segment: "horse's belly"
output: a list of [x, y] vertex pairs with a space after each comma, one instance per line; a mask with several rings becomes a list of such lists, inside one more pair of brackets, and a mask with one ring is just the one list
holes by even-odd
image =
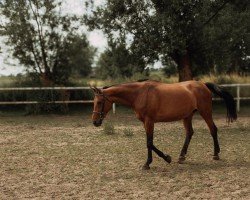
[[161, 115], [159, 115], [155, 118], [155, 122], [168, 122], [177, 121], [185, 118], [189, 116], [194, 110], [189, 110], [189, 112], [177, 113], [169, 113]]
[[197, 109], [196, 106], [196, 102], [194, 98], [190, 94], [186, 94], [186, 95], [182, 93], [179, 97], [177, 94], [176, 98], [166, 98], [165, 102], [163, 102], [159, 105], [158, 109], [159, 110], [155, 112], [155, 121], [158, 122], [167, 122], [180, 120], [185, 118], [189, 116], [193, 111]]

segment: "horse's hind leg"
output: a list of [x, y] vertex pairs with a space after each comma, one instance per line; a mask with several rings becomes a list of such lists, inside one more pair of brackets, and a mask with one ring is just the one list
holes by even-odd
[[209, 128], [211, 135], [213, 139], [214, 145], [214, 152], [213, 159], [215, 160], [219, 160], [220, 147], [219, 145], [217, 132], [217, 128], [212, 118], [212, 113], [210, 112], [200, 112], [201, 115], [206, 122]]
[[193, 114], [191, 114], [191, 115], [183, 120], [184, 125], [186, 133], [186, 136], [184, 144], [179, 157], [179, 161], [177, 162], [182, 163], [183, 163], [185, 159], [186, 153], [187, 155], [187, 150], [193, 134], [194, 133], [192, 125], [192, 120]]

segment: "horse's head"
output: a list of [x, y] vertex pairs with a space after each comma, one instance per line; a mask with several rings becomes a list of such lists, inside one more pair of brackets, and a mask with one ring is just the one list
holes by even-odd
[[104, 93], [104, 91], [95, 87], [91, 87], [91, 88], [94, 92], [95, 96], [94, 101], [94, 107], [93, 111], [92, 118], [93, 123], [96, 127], [101, 126], [103, 120], [106, 116], [109, 111], [111, 110], [112, 106], [112, 102]]

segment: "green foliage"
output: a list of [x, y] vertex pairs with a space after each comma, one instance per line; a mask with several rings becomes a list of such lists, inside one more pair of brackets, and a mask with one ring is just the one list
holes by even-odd
[[172, 76], [173, 75], [177, 75], [177, 67], [175, 63], [171, 61], [171, 59], [165, 57], [163, 61], [162, 60], [163, 66], [164, 66], [162, 70], [163, 70], [164, 74], [168, 77]]
[[99, 60], [97, 64], [96, 73], [97, 76], [103, 78], [103, 79], [112, 78], [116, 78], [121, 77], [128, 78], [133, 76], [133, 74], [137, 73], [141, 73], [144, 71], [145, 67], [145, 62], [141, 59], [139, 59], [129, 51], [126, 47], [126, 45], [124, 39], [120, 39], [115, 42], [111, 40], [109, 43], [109, 47], [101, 54]]
[[[26, 114], [56, 113], [68, 113], [68, 104], [59, 104], [53, 103], [53, 101], [74, 100], [93, 100], [93, 95], [92, 91], [88, 90], [72, 90], [68, 91], [58, 90], [42, 90], [38, 91], [4, 91], [0, 92], [0, 101], [36, 101], [40, 103], [38, 104], [25, 105]], [[40, 82], [35, 78], [34, 79], [31, 75], [25, 76], [20, 75], [16, 77], [8, 77], [10, 80], [7, 79], [7, 77], [0, 77], [0, 83], [2, 80], [10, 82], [10, 85], [4, 85], [4, 87], [23, 87], [36, 86], [40, 86]], [[49, 104], [44, 102], [52, 102]], [[72, 83], [71, 86], [75, 86]], [[12, 80], [12, 82], [9, 81]], [[4, 106], [7, 107], [9, 106]]]
[[10, 87], [14, 86], [17, 79], [18, 79], [18, 74], [17, 76], [13, 76], [12, 75], [8, 76], [0, 76], [0, 87]]
[[[247, 66], [250, 61], [247, 57], [250, 46], [249, 45], [250, 43], [248, 35], [247, 37], [250, 28], [248, 20], [250, 16], [249, 7], [250, 4], [243, 1], [237, 0], [238, 1], [233, 1], [225, 7], [225, 9], [221, 10], [220, 13], [215, 20], [214, 20], [204, 28], [203, 34], [201, 37], [202, 40], [206, 40], [206, 44], [203, 44], [200, 48], [203, 54], [200, 58], [196, 57], [197, 63], [203, 66], [210, 67], [210, 71], [221, 74], [222, 73], [238, 73], [247, 74], [247, 71], [249, 71], [249, 66]], [[204, 74], [207, 72], [203, 70], [202, 73]], [[201, 53], [196, 55], [201, 55]]]
[[[26, 114], [56, 113], [68, 113], [68, 106], [61, 104], [46, 104], [43, 102], [48, 101], [62, 100], [66, 98], [65, 97], [62, 92], [56, 91], [16, 91], [8, 91], [4, 92], [0, 92], [0, 101], [37, 101], [41, 103], [37, 105], [25, 105]], [[135, 74], [130, 78], [122, 78], [110, 80], [90, 79], [76, 77], [70, 81], [75, 81], [67, 86], [81, 86], [91, 84], [99, 86], [110, 85], [127, 82], [134, 81], [147, 78], [141, 74]], [[246, 83], [250, 83], [250, 76], [240, 76], [237, 74], [232, 74], [230, 75], [200, 75], [195, 79], [205, 82], [211, 82], [219, 84]], [[20, 75], [16, 77], [12, 76], [6, 77], [0, 77], [0, 87], [24, 87], [29, 86], [34, 83], [30, 76], [26, 77]], [[178, 78], [176, 76], [166, 77], [166, 76], [161, 69], [152, 69], [148, 78], [152, 80], [156, 80], [161, 81], [167, 83], [173, 83], [178, 81]], [[91, 90], [78, 90], [70, 92], [70, 100], [93, 100], [93, 94]], [[242, 97], [249, 97], [250, 91], [247, 87], [242, 87], [240, 92]], [[226, 88], [235, 96], [236, 96], [236, 88]], [[1, 106], [1, 108], [5, 108], [8, 110], [17, 108], [13, 106]], [[23, 108], [25, 106], [16, 106], [19, 108]], [[80, 107], [83, 107], [82, 104], [79, 104]]]
[[26, 108], [26, 113], [28, 114], [32, 114], [51, 113], [59, 112], [61, 113], [65, 113], [68, 111], [68, 107], [67, 104], [58, 104], [52, 103], [48, 104], [44, 102], [51, 102], [57, 100], [61, 100], [65, 98], [66, 93], [65, 93], [61, 91], [34, 91], [32, 92], [26, 93], [26, 99], [39, 102], [39, 104], [34, 104], [28, 105], [24, 108]]
[[80, 28], [79, 19], [75, 16], [64, 15], [61, 11], [61, 1], [53, 0], [40, 1], [38, 0], [4, 0], [0, 2], [0, 13], [4, 18], [0, 25], [0, 36], [7, 36], [6, 44], [12, 47], [12, 56], [19, 60], [20, 64], [24, 65], [29, 72], [36, 73], [38, 79], [44, 77], [43, 84], [50, 82], [49, 85], [66, 83], [72, 71], [76, 73], [79, 72], [85, 76], [89, 74], [94, 52], [93, 48], [89, 44], [85, 35], [80, 35], [76, 32]]
[[123, 134], [128, 137], [132, 137], [134, 134], [133, 130], [130, 128], [126, 128], [123, 130]]
[[109, 122], [106, 122], [104, 125], [103, 129], [103, 133], [107, 135], [112, 135], [116, 134], [116, 132], [113, 124]]
[[66, 51], [62, 56], [68, 55], [69, 59], [68, 66], [70, 66], [72, 70], [73, 75], [76, 75], [84, 77], [88, 76], [92, 71], [92, 65], [96, 49], [90, 45], [86, 37], [87, 36], [83, 34], [81, 35], [69, 35], [69, 43], [64, 45]]
[[[89, 4], [89, 12], [84, 18], [90, 29], [102, 29], [109, 38], [115, 38], [119, 35], [123, 35], [130, 40], [128, 44], [130, 52], [148, 63], [153, 63], [157, 60], [169, 60], [174, 61], [177, 65], [179, 75], [182, 76], [182, 72], [189, 74], [191, 70], [182, 70], [185, 68], [192, 66], [192, 71], [194, 75], [205, 74], [217, 68], [217, 72], [241, 71], [249, 69], [246, 65], [246, 59], [249, 42], [247, 38], [249, 27], [249, 2], [240, 0], [217, 0], [213, 1], [209, 0], [153, 0], [141, 1], [119, 0], [115, 1], [111, 0], [106, 0], [106, 4], [93, 9]], [[172, 74], [172, 68], [167, 68], [166, 74]], [[241, 66], [238, 70], [235, 66]]]

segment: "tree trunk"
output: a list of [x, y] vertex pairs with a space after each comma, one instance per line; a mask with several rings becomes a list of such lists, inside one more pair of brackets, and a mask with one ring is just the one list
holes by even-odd
[[176, 63], [177, 65], [179, 77], [179, 82], [191, 80], [193, 79], [191, 68], [190, 58], [188, 50], [187, 50], [185, 54], [181, 54], [176, 51], [176, 52], [171, 55], [173, 56], [171, 56]]
[[47, 72], [43, 72], [45, 73], [41, 73], [40, 76], [40, 80], [44, 88], [45, 87], [49, 87], [54, 85], [54, 82], [51, 77], [51, 74]]
[[191, 66], [189, 56], [190, 55], [186, 54], [182, 56], [181, 55], [178, 65], [179, 81], [179, 82], [186, 81], [194, 79], [193, 78], [191, 70]]

